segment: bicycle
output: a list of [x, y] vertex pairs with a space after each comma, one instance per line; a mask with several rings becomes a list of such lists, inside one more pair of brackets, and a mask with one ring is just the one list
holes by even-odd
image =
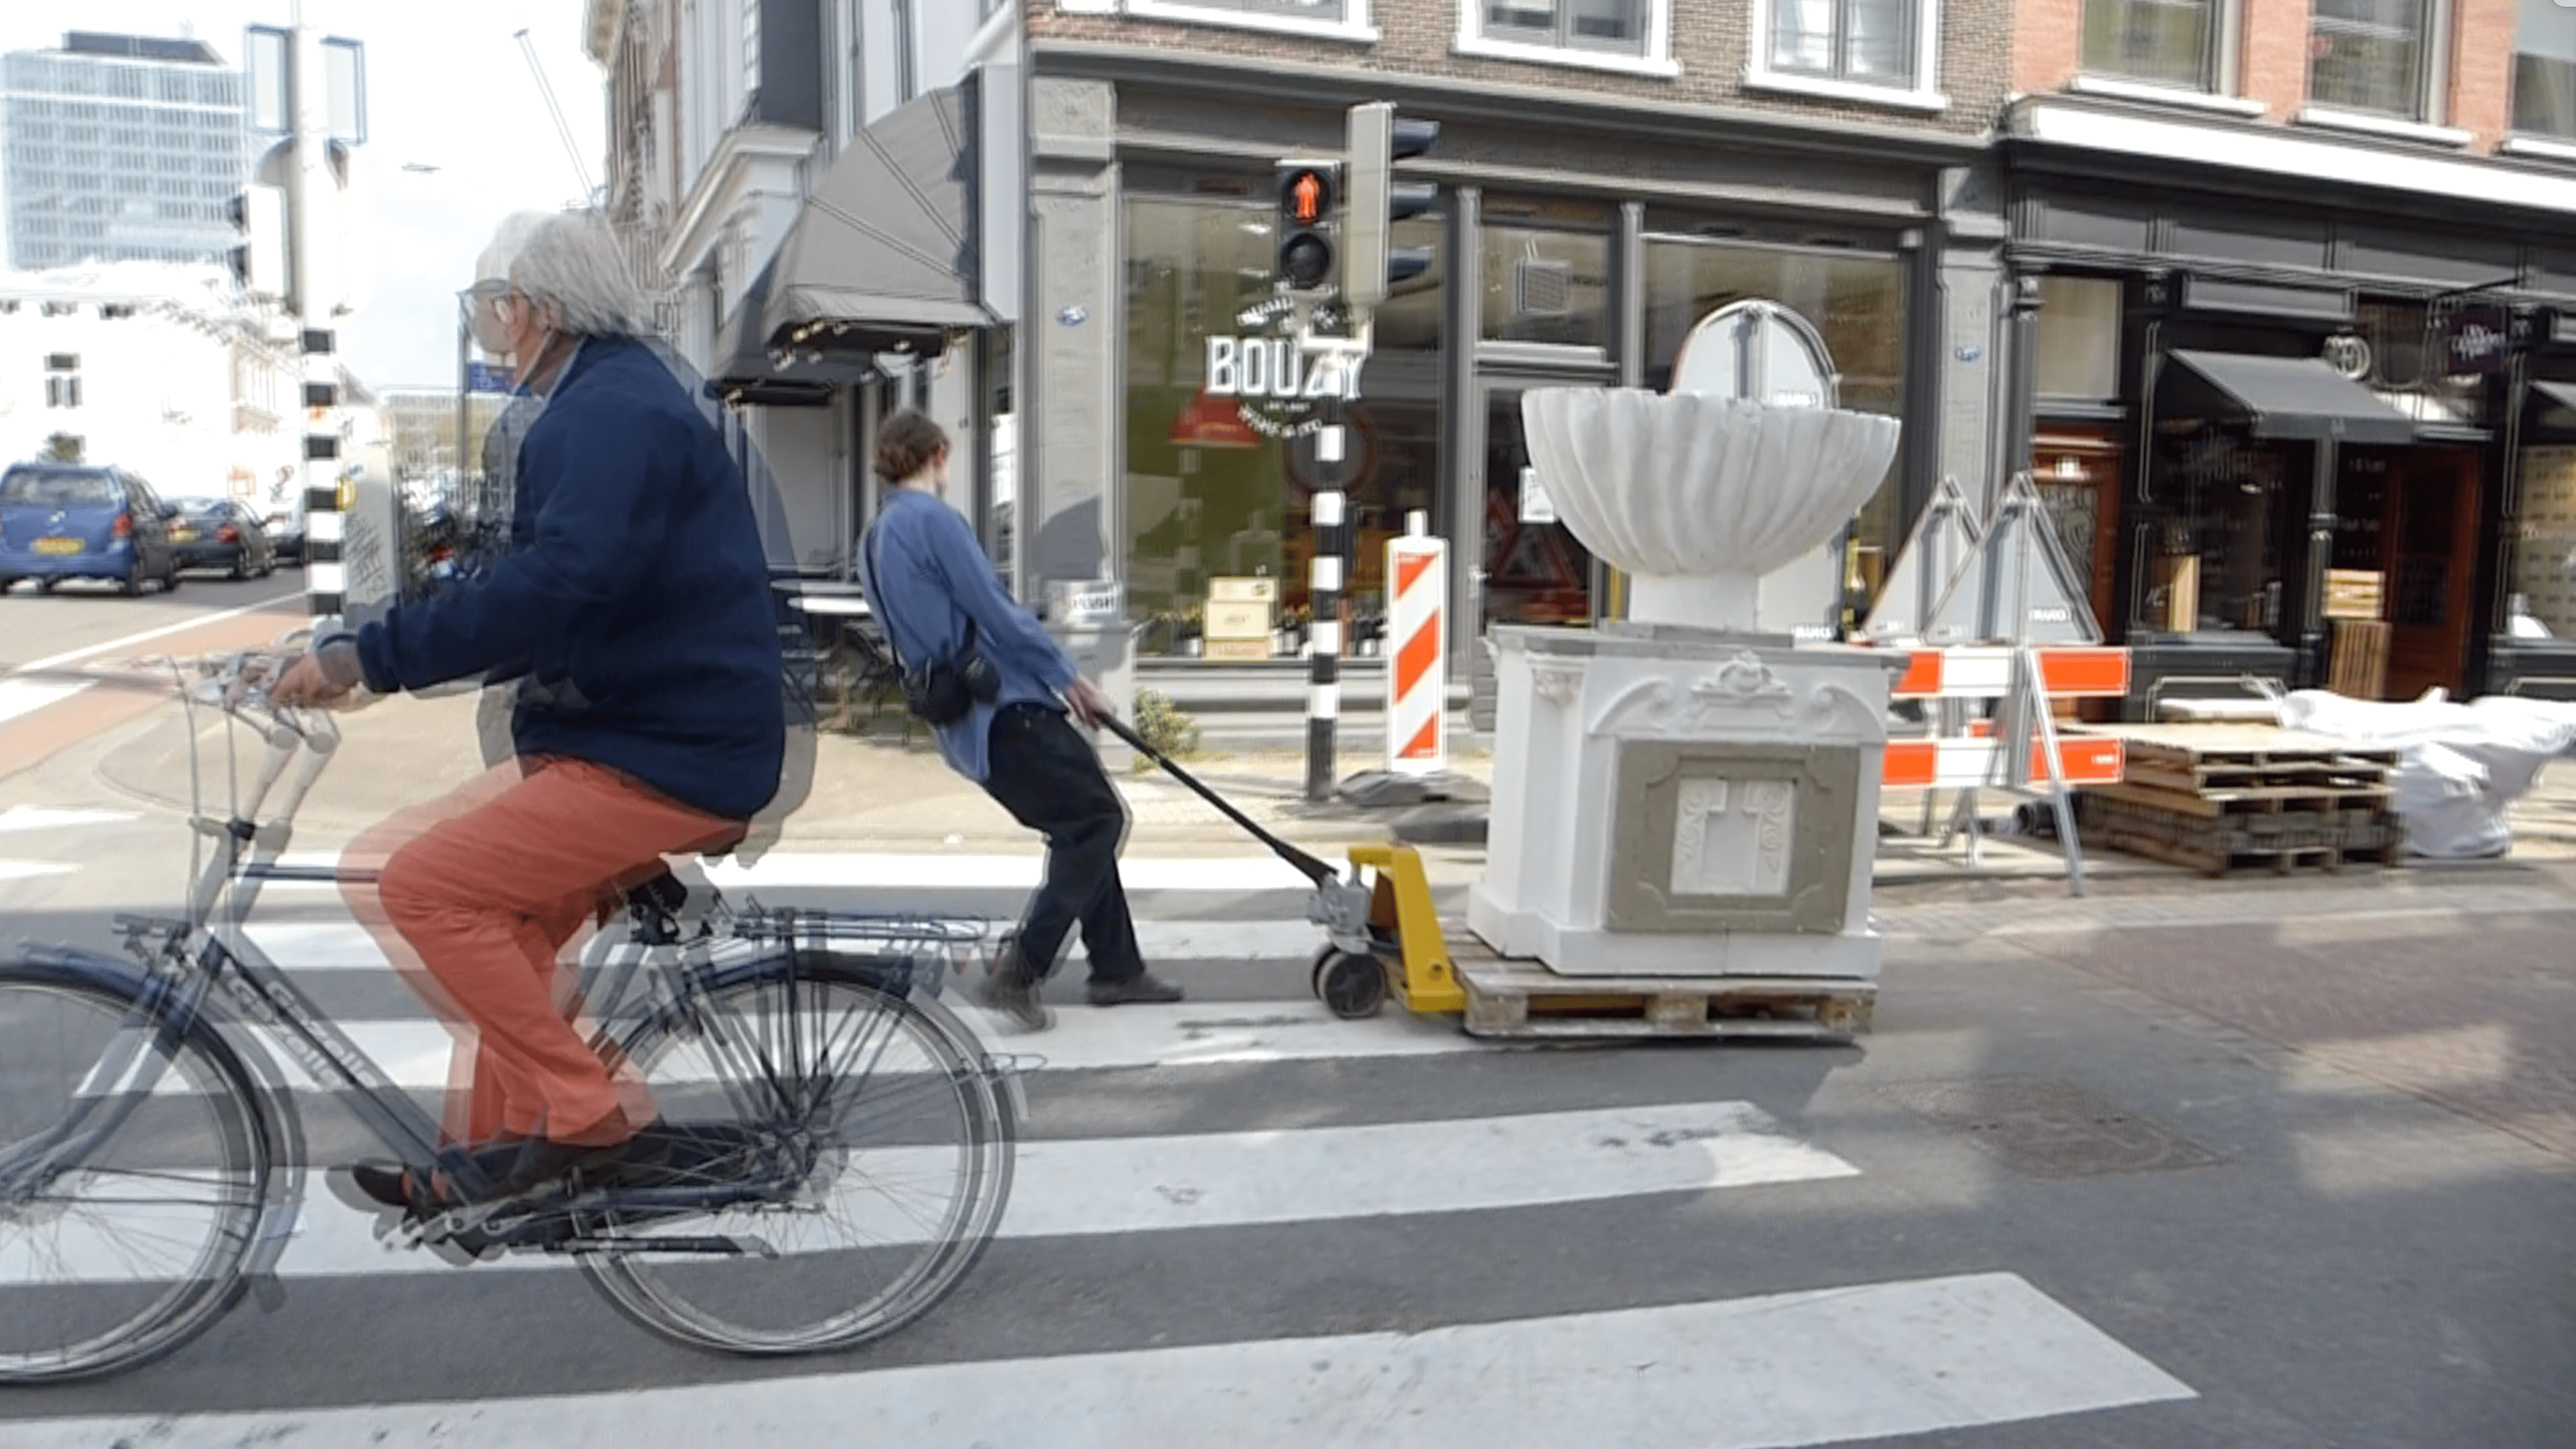
[[[990, 928], [981, 919], [734, 907], [710, 884], [693, 891], [670, 869], [626, 893], [627, 936], [601, 931], [581, 955], [575, 999], [593, 1045], [642, 1074], [660, 1108], [658, 1162], [593, 1182], [578, 1175], [496, 1202], [473, 1159], [247, 938], [244, 928], [265, 884], [341, 882], [339, 868], [284, 865], [295, 816], [342, 740], [331, 714], [270, 705], [247, 653], [198, 661], [195, 685], [174, 665], [188, 725], [193, 830], [217, 843], [201, 866], [193, 843], [184, 917], [116, 916], [131, 960], [68, 946], [32, 946], [0, 964], [0, 1030], [37, 1027], [27, 1045], [0, 1047], [0, 1385], [68, 1382], [140, 1368], [194, 1340], [249, 1295], [273, 1313], [285, 1299], [278, 1267], [302, 1215], [308, 1165], [302, 1119], [271, 1042], [355, 1115], [408, 1168], [446, 1172], [473, 1204], [424, 1216], [338, 1195], [377, 1217], [377, 1239], [465, 1264], [526, 1252], [569, 1256], [618, 1311], [646, 1329], [705, 1352], [770, 1357], [844, 1350], [890, 1334], [926, 1314], [962, 1280], [990, 1242], [1007, 1204], [1025, 1095], [1015, 1063], [991, 1055], [939, 997], [948, 970], [972, 966]], [[266, 748], [246, 799], [229, 771], [227, 819], [204, 816], [196, 717], [202, 704], [222, 710], [229, 756], [239, 727], [258, 729]], [[82, 1191], [114, 1184], [89, 1202], [124, 1221], [99, 1244], [62, 1243]], [[791, 1260], [776, 1241], [846, 1225], [856, 1243]], [[121, 1281], [111, 1293], [20, 1281], [53, 1270]], [[864, 1221], [840, 1200], [854, 1191], [886, 1192], [893, 1207]], [[854, 1113], [887, 1118], [889, 1140], [859, 1146]], [[293, 773], [275, 816], [255, 822], [291, 764]], [[27, 1125], [9, 1105], [43, 1085]], [[205, 1225], [185, 1236], [168, 1220], [183, 1211]], [[142, 1254], [168, 1245], [167, 1270]]]

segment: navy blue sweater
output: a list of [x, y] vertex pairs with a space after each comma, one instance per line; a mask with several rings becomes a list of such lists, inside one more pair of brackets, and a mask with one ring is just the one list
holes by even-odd
[[355, 639], [366, 684], [377, 693], [423, 689], [457, 679], [522, 680], [511, 729], [520, 754], [579, 757], [624, 772], [680, 803], [720, 817], [748, 821], [778, 793], [786, 744], [783, 662], [766, 562], [743, 479], [719, 438], [660, 360], [641, 342], [591, 338], [579, 349], [519, 447], [516, 545], [490, 571], [453, 593], [399, 605]]

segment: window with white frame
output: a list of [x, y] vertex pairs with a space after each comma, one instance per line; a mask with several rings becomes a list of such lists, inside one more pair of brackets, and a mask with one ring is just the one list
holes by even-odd
[[2089, 76], [2210, 93], [2221, 90], [2221, 48], [2227, 14], [2227, 0], [2084, 0], [2080, 69]]
[[2315, 107], [2413, 122], [2431, 120], [2439, 0], [2316, 0], [2312, 8], [2308, 100]]
[[1655, 52], [1656, 0], [1462, 0], [1482, 22], [1475, 38], [1487, 41], [1554, 49], [1643, 57]]
[[1927, 88], [1929, 78], [1923, 74], [1924, 26], [1932, 25], [1935, 11], [1925, 0], [1771, 0], [1765, 56], [1771, 74], [1903, 91]]
[[1130, 13], [1182, 15], [1186, 12], [1206, 12], [1212, 15], [1310, 21], [1333, 26], [1355, 25], [1363, 21], [1365, 0], [1127, 0]]
[[2551, 0], [2520, 0], [2511, 101], [2512, 130], [2521, 135], [2576, 142], [2576, 10], [2562, 8]]
[[761, 12], [763, 0], [742, 0], [742, 17], [743, 90], [746, 97], [757, 94], [761, 87], [762, 72], [761, 57]]
[[79, 357], [73, 354], [48, 354], [45, 361], [47, 404], [48, 408], [77, 409], [83, 405]]

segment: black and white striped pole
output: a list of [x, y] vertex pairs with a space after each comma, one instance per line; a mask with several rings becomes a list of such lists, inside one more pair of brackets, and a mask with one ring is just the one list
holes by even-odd
[[1339, 665], [1346, 524], [1341, 468], [1345, 448], [1339, 400], [1328, 395], [1321, 403], [1321, 421], [1314, 437], [1320, 476], [1329, 485], [1314, 494], [1312, 508], [1316, 547], [1310, 565], [1310, 692], [1307, 716], [1307, 799], [1318, 804], [1331, 799], [1335, 772], [1335, 737], [1339, 700]]
[[303, 396], [307, 421], [303, 442], [303, 486], [306, 518], [305, 567], [309, 613], [313, 617], [346, 615], [345, 517], [341, 509], [338, 475], [339, 439], [335, 424], [338, 392], [333, 333], [326, 328], [301, 328]]

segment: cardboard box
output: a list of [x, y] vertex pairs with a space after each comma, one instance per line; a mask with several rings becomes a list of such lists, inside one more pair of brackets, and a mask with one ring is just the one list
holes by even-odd
[[2185, 633], [2197, 629], [2199, 620], [2198, 593], [2201, 558], [2195, 554], [2158, 557], [2153, 560], [2152, 585], [2163, 597], [2164, 607], [2157, 626], [2168, 632]]
[[2384, 605], [2384, 575], [2376, 571], [2328, 569], [2323, 612], [2328, 619], [2376, 620], [2381, 617]]

